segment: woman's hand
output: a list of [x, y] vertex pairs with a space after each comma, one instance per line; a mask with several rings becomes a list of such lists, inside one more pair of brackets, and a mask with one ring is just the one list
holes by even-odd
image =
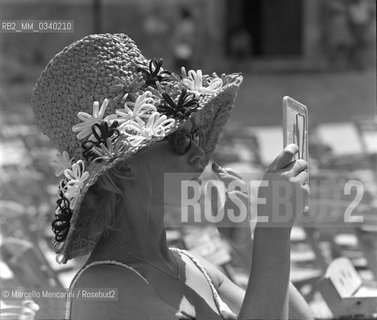
[[[262, 179], [258, 192], [259, 205], [258, 206], [258, 220], [257, 227], [261, 226], [283, 228], [289, 230], [293, 227], [298, 215], [302, 214], [308, 202], [309, 190], [308, 180], [309, 176], [307, 172], [308, 164], [304, 159], [292, 160], [294, 156], [298, 151], [298, 145], [291, 144], [286, 146], [277, 158], [271, 163]], [[263, 200], [264, 204], [260, 204]]]
[[[304, 159], [292, 160], [294, 156], [298, 151], [298, 145], [291, 144], [286, 147], [267, 169], [263, 177], [258, 192], [257, 198], [258, 204], [257, 208], [258, 216], [258, 220], [257, 227], [275, 227], [290, 231], [297, 218], [304, 210], [308, 202], [309, 190], [308, 179], [309, 177], [307, 172], [308, 164]], [[251, 212], [255, 207], [249, 203], [255, 202], [255, 199], [251, 199], [252, 193], [240, 176], [231, 170], [222, 168], [215, 163], [213, 163], [212, 168], [218, 179], [224, 183], [226, 190], [225, 195], [219, 195], [216, 191], [206, 195], [211, 197], [212, 209], [215, 216], [220, 209], [224, 210], [224, 217], [217, 224], [219, 232], [236, 248], [245, 248], [250, 244], [251, 232], [251, 225], [256, 219], [256, 212]], [[223, 208], [219, 208], [219, 204], [223, 204]]]
[[[224, 217], [217, 223], [217, 227], [221, 235], [227, 239], [233, 247], [241, 249], [246, 247], [250, 244], [251, 234], [251, 228], [250, 219], [251, 215], [250, 210], [250, 202], [246, 183], [242, 179], [238, 174], [231, 170], [222, 168], [214, 162], [212, 168], [218, 179], [223, 182], [226, 189], [223, 208], [224, 212]], [[218, 192], [211, 194], [212, 210], [218, 210]]]

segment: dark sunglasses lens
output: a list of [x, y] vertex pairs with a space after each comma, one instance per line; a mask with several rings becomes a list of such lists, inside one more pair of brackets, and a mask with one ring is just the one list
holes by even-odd
[[191, 144], [191, 140], [189, 136], [184, 134], [175, 134], [172, 141], [174, 147], [177, 152], [177, 153], [182, 154], [186, 153], [189, 149]]

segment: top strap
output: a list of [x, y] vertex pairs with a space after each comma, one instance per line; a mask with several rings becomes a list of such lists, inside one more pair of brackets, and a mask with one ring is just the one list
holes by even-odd
[[206, 270], [194, 256], [186, 250], [182, 250], [177, 248], [170, 248], [170, 249], [178, 252], [185, 255], [190, 258], [193, 262], [203, 274], [208, 282], [212, 292], [215, 303], [220, 315], [224, 320], [229, 319], [233, 319], [234, 314], [228, 306], [221, 298], [216, 289], [213, 283], [212, 279]]
[[[170, 250], [178, 252], [179, 254], [187, 256], [197, 267], [201, 271], [208, 282], [217, 308], [220, 315], [224, 320], [229, 319], [236, 319], [230, 316], [234, 314], [227, 305], [221, 298], [218, 293], [215, 287], [211, 278], [206, 270], [194, 256], [186, 250], [175, 248], [169, 248]], [[75, 286], [80, 276], [89, 268], [93, 266], [106, 264], [110, 264], [124, 267], [132, 271], [138, 275], [145, 283], [149, 285], [149, 282], [136, 270], [132, 267], [126, 264], [113, 260], [105, 260], [103, 261], [95, 261], [80, 269], [73, 279], [71, 283], [67, 297], [66, 306], [66, 313], [65, 315], [66, 319], [70, 319], [72, 302], [71, 293]]]
[[75, 286], [79, 278], [82, 274], [84, 271], [93, 266], [107, 264], [116, 265], [124, 267], [132, 271], [138, 275], [144, 281], [149, 285], [149, 283], [146, 278], [145, 278], [136, 270], [132, 267], [120, 262], [112, 260], [105, 260], [103, 261], [97, 261], [93, 262], [82, 268], [79, 271], [74, 277], [69, 288], [66, 304], [66, 310], [65, 317], [66, 319], [70, 319], [71, 313], [71, 308], [72, 302], [71, 293]]

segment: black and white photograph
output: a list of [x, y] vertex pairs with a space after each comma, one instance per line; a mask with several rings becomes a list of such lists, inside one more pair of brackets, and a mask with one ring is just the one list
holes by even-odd
[[377, 319], [377, 195], [376, 0], [0, 0], [0, 320], [233, 320], [272, 319], [323, 320], [334, 319]]

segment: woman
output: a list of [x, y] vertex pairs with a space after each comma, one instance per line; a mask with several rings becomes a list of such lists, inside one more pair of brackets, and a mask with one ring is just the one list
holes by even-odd
[[[66, 317], [72, 319], [217, 319], [289, 318], [312, 319], [310, 311], [305, 301], [289, 282], [289, 236], [294, 219], [280, 228], [265, 228], [258, 223], [254, 235], [253, 264], [246, 293], [234, 284], [210, 263], [185, 251], [168, 248], [164, 226], [164, 213], [167, 208], [181, 209], [177, 188], [164, 188], [166, 173], [171, 177], [168, 183], [179, 183], [183, 174], [187, 180], [197, 179], [208, 162], [222, 128], [228, 119], [242, 77], [237, 74], [219, 77], [202, 75], [201, 70], [185, 72], [179, 77], [162, 69], [160, 61], [145, 59], [130, 38], [121, 34], [88, 36], [70, 45], [52, 59], [39, 79], [33, 93], [32, 102], [37, 122], [64, 155], [57, 161], [57, 174], [65, 175], [59, 184], [56, 215], [53, 225], [58, 262], [64, 262], [76, 256], [90, 253], [88, 260], [72, 282], [70, 290], [77, 295], [68, 299]], [[294, 188], [292, 212], [294, 216], [304, 209], [294, 197], [307, 198], [307, 163], [301, 160], [291, 161], [298, 147], [291, 145], [286, 147], [266, 172], [265, 180], [271, 182], [279, 180]], [[91, 288], [116, 288], [118, 300], [85, 300], [78, 294]], [[258, 214], [272, 218], [273, 211], [272, 186], [259, 191], [259, 197], [266, 198], [267, 204], [258, 208]], [[214, 166], [220, 180], [237, 179]], [[222, 232], [240, 240], [244, 230], [228, 232], [222, 227]], [[227, 198], [226, 207], [232, 206], [231, 199]], [[241, 199], [249, 201], [244, 194]]]

